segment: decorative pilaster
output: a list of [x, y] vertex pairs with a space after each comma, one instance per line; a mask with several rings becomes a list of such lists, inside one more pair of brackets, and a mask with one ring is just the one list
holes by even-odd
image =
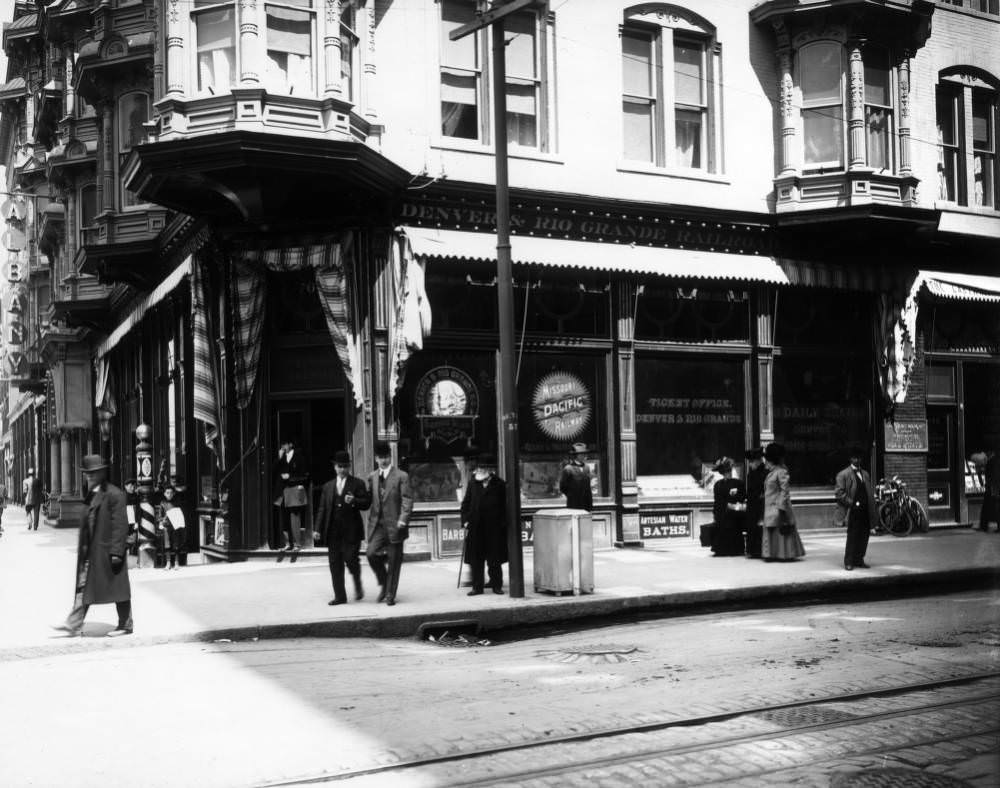
[[377, 119], [377, 114], [374, 103], [376, 68], [375, 24], [376, 20], [375, 7], [375, 0], [368, 0], [366, 8], [366, 22], [367, 54], [364, 60], [363, 72], [364, 76], [364, 114], [366, 119], [374, 123]]
[[774, 26], [777, 34], [778, 46], [777, 52], [779, 81], [778, 86], [778, 94], [781, 129], [781, 156], [779, 177], [793, 176], [798, 172], [796, 150], [797, 119], [794, 97], [794, 82], [792, 74], [792, 52], [788, 32], [783, 22], [778, 21]]
[[898, 68], [898, 94], [899, 115], [898, 124], [899, 146], [899, 175], [904, 176], [912, 175], [911, 162], [910, 109], [910, 51], [905, 51]]
[[181, 0], [168, 0], [167, 15], [166, 57], [167, 79], [167, 95], [180, 96], [184, 94], [184, 31], [181, 16]]
[[341, 77], [341, 59], [342, 55], [340, 33], [341, 11], [341, 0], [326, 0], [326, 23], [324, 41], [325, 80], [324, 95], [329, 98], [341, 98], [343, 94], [343, 87]]
[[101, 157], [100, 188], [101, 192], [99, 204], [102, 212], [113, 212], [115, 208], [115, 185], [116, 181], [114, 163], [115, 150], [113, 133], [114, 115], [112, 102], [108, 99], [101, 108], [102, 125], [101, 134]]
[[621, 509], [620, 514], [620, 526], [616, 543], [620, 546], [642, 546], [640, 539], [638, 489], [636, 471], [637, 441], [635, 421], [635, 366], [634, 337], [635, 309], [641, 290], [635, 282], [623, 281], [614, 286], [616, 326], [616, 337], [615, 368], [618, 380], [616, 409], [619, 426], [620, 460], [619, 475]]
[[58, 433], [49, 434], [49, 449], [48, 453], [49, 459], [50, 480], [49, 487], [50, 492], [49, 513], [49, 518], [58, 520], [59, 516], [58, 503], [62, 487], [61, 463], [60, 440]]
[[864, 68], [862, 52], [864, 41], [859, 39], [848, 41], [849, 55], [849, 118], [848, 122], [849, 132], [849, 169], [854, 170], [866, 167], [866, 153], [864, 103]]
[[260, 75], [251, 69], [256, 65], [262, 62], [262, 54], [260, 50], [260, 43], [257, 0], [240, 0], [239, 8], [240, 16], [239, 28], [240, 32], [240, 61], [241, 65], [240, 82], [241, 87], [258, 87], [260, 83]]

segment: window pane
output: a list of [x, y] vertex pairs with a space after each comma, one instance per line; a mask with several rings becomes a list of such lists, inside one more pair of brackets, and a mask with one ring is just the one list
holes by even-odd
[[476, 101], [476, 77], [442, 73], [442, 135], [470, 139], [478, 139], [479, 122]]
[[973, 147], [978, 150], [986, 150], [991, 151], [993, 147], [993, 125], [992, 121], [993, 111], [993, 102], [988, 94], [974, 90], [972, 98], [972, 115]]
[[703, 48], [695, 42], [688, 42], [681, 39], [674, 41], [675, 103], [694, 105], [703, 105]]
[[834, 43], [822, 43], [809, 46], [800, 50], [800, 84], [804, 102], [839, 102], [841, 98], [841, 45]]
[[267, 47], [269, 51], [275, 51], [307, 57], [311, 55], [311, 13], [268, 5], [266, 9], [267, 23]]
[[80, 208], [81, 226], [86, 227], [92, 225], [97, 215], [97, 190], [95, 185], [89, 185], [80, 189]]
[[234, 37], [235, 17], [232, 9], [225, 9], [198, 14], [195, 18], [197, 30], [198, 90], [204, 90], [210, 88], [224, 89], [236, 83]]
[[506, 17], [505, 26], [508, 43], [506, 49], [506, 69], [507, 75], [530, 79], [534, 79], [536, 75], [536, 17], [532, 14], [517, 14]]
[[702, 166], [701, 154], [702, 142], [702, 113], [697, 111], [677, 110], [675, 114], [675, 140], [676, 162], [680, 167], [698, 168]]
[[451, 41], [448, 36], [451, 31], [473, 20], [475, 7], [472, 3], [462, 2], [455, 0], [443, 0], [442, 5], [442, 40], [441, 64], [458, 68], [475, 69], [478, 65], [476, 53], [477, 47], [478, 33], [470, 34], [456, 41]]
[[631, 95], [646, 96], [653, 96], [653, 77], [652, 73], [653, 63], [652, 41], [649, 36], [641, 36], [636, 34], [624, 33], [622, 37], [624, 92]]
[[890, 76], [890, 71], [887, 53], [883, 50], [877, 49], [865, 50], [864, 57], [864, 70], [865, 90], [864, 97], [866, 103], [887, 106], [891, 105]]
[[990, 207], [994, 206], [994, 191], [995, 187], [994, 166], [994, 159], [992, 155], [977, 153], [974, 158], [974, 191], [975, 205]]
[[956, 141], [956, 106], [957, 96], [949, 91], [939, 91], [937, 95], [937, 105], [936, 110], [937, 118], [938, 142], [947, 145], [954, 145]]
[[623, 105], [624, 129], [624, 155], [626, 159], [650, 162], [654, 161], [653, 145], [654, 141], [653, 128], [653, 107], [651, 103], [644, 103], [625, 101]]
[[120, 130], [121, 136], [119, 144], [119, 149], [122, 153], [145, 141], [145, 129], [143, 125], [148, 119], [149, 100], [146, 94], [131, 94], [122, 98], [119, 106], [120, 118]]
[[508, 141], [517, 145], [533, 147], [537, 146], [537, 122], [536, 93], [534, 85], [525, 85], [507, 84], [507, 127]]
[[807, 164], [831, 163], [840, 164], [842, 160], [843, 144], [843, 131], [842, 108], [838, 106], [814, 110], [802, 110], [805, 147], [805, 160]]
[[891, 169], [890, 138], [890, 116], [887, 110], [866, 107], [866, 122], [868, 153], [868, 166], [875, 168]]

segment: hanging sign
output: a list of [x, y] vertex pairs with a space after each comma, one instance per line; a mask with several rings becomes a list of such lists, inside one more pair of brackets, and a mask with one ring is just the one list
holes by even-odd
[[448, 444], [463, 439], [469, 444], [473, 437], [479, 408], [478, 391], [471, 377], [460, 369], [448, 365], [429, 370], [420, 380], [416, 388], [415, 397], [416, 413], [420, 424], [421, 436], [428, 447], [433, 439]]
[[572, 373], [556, 371], [546, 375], [536, 385], [532, 401], [532, 411], [534, 420], [539, 429], [548, 437], [557, 440], [570, 440], [578, 436], [584, 429], [590, 420], [592, 408], [592, 397], [581, 379]]
[[20, 257], [17, 253], [12, 253], [4, 264], [2, 270], [3, 278], [12, 283], [19, 283], [24, 281], [26, 276], [26, 266], [21, 262]]
[[5, 327], [4, 336], [5, 343], [13, 350], [18, 349], [24, 344], [26, 337], [26, 331], [23, 323], [17, 318], [12, 316]]
[[17, 315], [23, 315], [27, 307], [27, 294], [23, 286], [15, 286], [8, 294], [6, 302], [6, 310]]
[[6, 356], [5, 363], [5, 370], [9, 378], [26, 378], [28, 373], [28, 364], [26, 355], [20, 351], [9, 350]]

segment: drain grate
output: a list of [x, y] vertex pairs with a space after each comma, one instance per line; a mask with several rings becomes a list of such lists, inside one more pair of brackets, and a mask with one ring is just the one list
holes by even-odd
[[916, 770], [895, 767], [891, 768], [863, 770], [846, 774], [836, 774], [831, 781], [831, 788], [972, 788], [971, 783], [950, 776], [928, 773]]
[[575, 662], [587, 662], [593, 664], [607, 664], [633, 662], [638, 660], [641, 650], [635, 646], [615, 644], [597, 644], [589, 645], [575, 646], [536, 652], [536, 655], [553, 661], [568, 663]]
[[783, 727], [792, 727], [843, 722], [857, 719], [857, 715], [836, 708], [817, 706], [770, 710], [762, 712], [755, 716]]

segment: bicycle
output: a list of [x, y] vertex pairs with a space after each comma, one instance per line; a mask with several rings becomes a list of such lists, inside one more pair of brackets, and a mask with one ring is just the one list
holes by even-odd
[[899, 537], [909, 535], [915, 527], [918, 531], [926, 531], [928, 527], [928, 518], [920, 502], [910, 496], [906, 490], [906, 484], [896, 474], [888, 480], [881, 479], [876, 488], [877, 511], [878, 521], [873, 533], [887, 533]]

